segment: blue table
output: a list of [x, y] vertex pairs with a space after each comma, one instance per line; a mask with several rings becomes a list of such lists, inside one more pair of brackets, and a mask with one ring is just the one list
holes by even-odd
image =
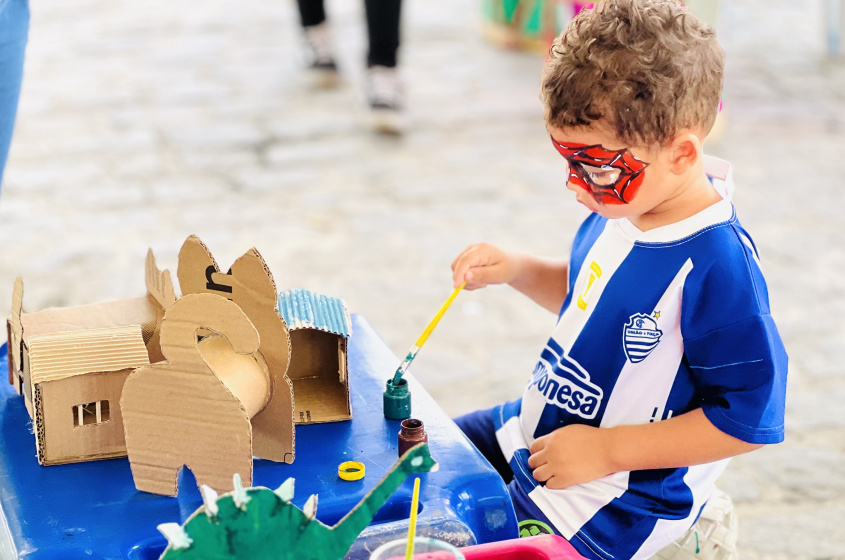
[[[173, 498], [136, 491], [127, 458], [43, 467], [37, 463], [32, 425], [21, 399], [4, 379], [0, 387], [0, 410], [2, 414], [2, 440], [0, 444], [0, 559], [104, 559], [145, 560], [157, 558], [167, 544], [155, 527], [164, 522], [182, 522], [203, 503], [189, 470], [180, 475], [179, 497]], [[385, 420], [382, 409], [382, 390], [399, 362], [365, 319], [353, 315], [353, 333], [349, 346], [349, 368], [353, 421], [296, 427], [296, 460], [290, 465], [255, 459], [253, 485], [276, 488], [289, 477], [296, 478], [295, 504], [301, 508], [311, 494], [319, 494], [318, 519], [331, 526], [344, 516], [375, 484], [396, 461], [399, 422]], [[518, 537], [517, 522], [503, 481], [418, 383], [410, 376], [413, 415], [425, 423], [432, 455], [440, 463], [440, 470], [422, 476], [418, 533], [445, 540], [460, 546]], [[413, 479], [409, 479], [379, 512], [374, 521], [353, 546], [347, 558], [365, 558], [379, 543], [402, 536], [407, 530]], [[362, 481], [344, 482], [336, 476], [339, 462], [357, 460], [365, 463], [367, 475]], [[0, 372], [6, 372], [6, 347], [0, 348]]]

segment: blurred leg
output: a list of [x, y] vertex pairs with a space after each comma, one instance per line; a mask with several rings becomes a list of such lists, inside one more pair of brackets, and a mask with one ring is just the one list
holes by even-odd
[[318, 25], [325, 21], [326, 17], [323, 0], [297, 0], [301, 20], [303, 27], [309, 27]]
[[397, 65], [397, 52], [400, 40], [399, 32], [400, 22], [401, 0], [365, 0], [365, 4], [369, 39], [368, 66], [382, 66], [392, 68]]
[[29, 24], [29, 11], [28, 0], [0, 0], [0, 184], [2, 184], [3, 172], [7, 158], [13, 130], [20, 92], [25, 48]]

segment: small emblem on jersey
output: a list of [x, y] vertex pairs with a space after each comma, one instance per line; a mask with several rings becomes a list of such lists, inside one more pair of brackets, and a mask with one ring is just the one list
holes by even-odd
[[624, 328], [624, 348], [627, 358], [633, 363], [638, 363], [644, 360], [657, 346], [663, 333], [657, 326], [655, 319], [645, 314], [638, 313], [630, 317], [628, 322]]
[[549, 525], [541, 521], [532, 519], [525, 519], [527, 520], [520, 521], [518, 525], [519, 533], [520, 538], [530, 537], [543, 534], [554, 535], [554, 530]]
[[586, 310], [593, 292], [598, 281], [602, 275], [602, 270], [594, 260], [590, 265], [582, 290], [578, 297], [577, 302], [578, 307], [582, 310]]
[[603, 395], [602, 389], [591, 382], [588, 374], [581, 365], [564, 353], [560, 355], [552, 349], [551, 343], [543, 352], [533, 374], [531, 386], [541, 393], [548, 404], [554, 405], [568, 412], [582, 417], [586, 419], [594, 419]]

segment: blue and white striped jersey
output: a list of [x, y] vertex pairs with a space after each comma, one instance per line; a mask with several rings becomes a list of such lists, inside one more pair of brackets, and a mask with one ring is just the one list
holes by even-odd
[[685, 220], [643, 233], [626, 219], [608, 220], [594, 213], [587, 218], [577, 233], [571, 253], [568, 294], [555, 327], [521, 399], [495, 409], [496, 437], [520, 485], [553, 524], [585, 557], [605, 559], [646, 558], [686, 531], [696, 519], [728, 460], [683, 468], [620, 472], [592, 482], [560, 490], [549, 490], [531, 477], [528, 448], [536, 438], [573, 423], [605, 427], [656, 422], [700, 407], [716, 427], [742, 441], [771, 444], [782, 440], [787, 357], [769, 310], [767, 290], [754, 244], [738, 222], [731, 200], [732, 184], [728, 163], [707, 157], [707, 173], [724, 200]]

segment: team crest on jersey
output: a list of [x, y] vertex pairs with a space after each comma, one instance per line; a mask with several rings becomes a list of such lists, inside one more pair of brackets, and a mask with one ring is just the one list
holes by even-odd
[[632, 363], [638, 363], [644, 360], [657, 346], [663, 333], [659, 328], [658, 330], [656, 321], [648, 315], [638, 313], [631, 316], [628, 323], [624, 326], [624, 334], [623, 338], [625, 354]]
[[601, 388], [590, 381], [590, 377], [583, 367], [564, 352], [555, 352], [550, 345], [543, 352], [533, 374], [531, 385], [543, 395], [547, 403], [552, 404], [568, 412], [582, 417], [586, 419], [591, 419], [595, 417], [603, 396], [603, 392]]

